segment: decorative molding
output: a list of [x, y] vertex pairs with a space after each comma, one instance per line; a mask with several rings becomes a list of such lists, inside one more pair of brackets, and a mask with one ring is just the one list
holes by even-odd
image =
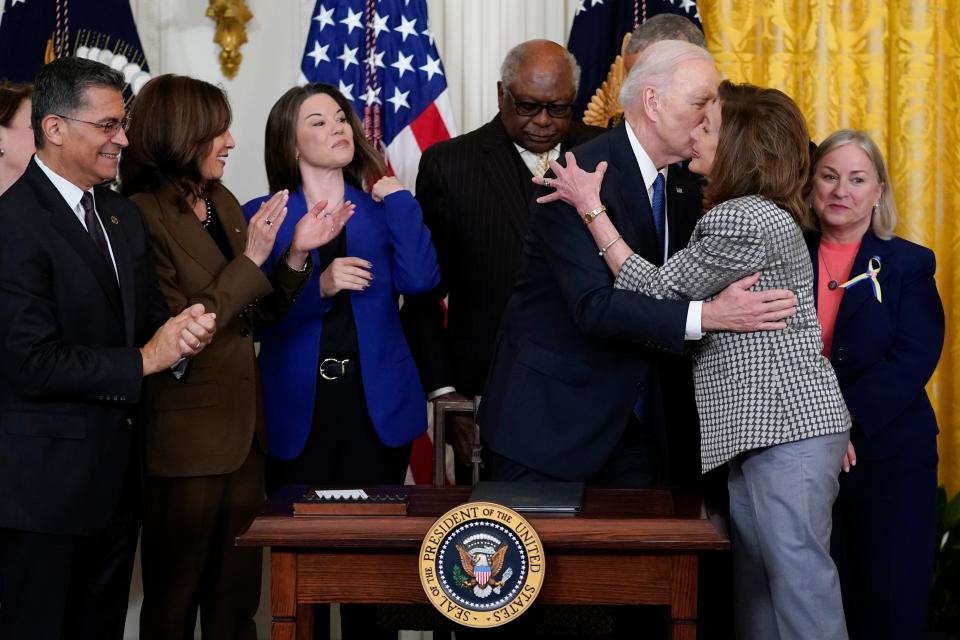
[[242, 61], [242, 55], [239, 50], [242, 45], [247, 42], [246, 23], [252, 19], [253, 15], [244, 0], [210, 0], [209, 6], [206, 11], [206, 16], [214, 20], [216, 24], [216, 29], [214, 41], [222, 47], [219, 56], [221, 69], [225, 77], [232, 79], [236, 76]]

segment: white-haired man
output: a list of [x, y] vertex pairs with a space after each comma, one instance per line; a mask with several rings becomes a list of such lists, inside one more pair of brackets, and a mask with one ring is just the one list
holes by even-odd
[[[557, 202], [534, 208], [514, 291], [505, 311], [478, 421], [492, 455], [494, 480], [582, 480], [595, 485], [646, 487], [665, 479], [666, 435], [656, 362], [659, 353], [682, 354], [685, 339], [698, 339], [705, 330], [751, 331], [784, 327], [782, 320], [794, 312], [795, 296], [785, 291], [749, 293], [750, 279], [734, 284], [710, 303], [692, 303], [657, 300], [614, 289], [613, 281], [585, 226], [599, 211], [582, 216], [569, 206]], [[574, 150], [580, 165], [592, 170], [601, 160], [608, 163], [601, 194], [607, 211], [630, 245], [648, 260], [661, 265], [664, 257], [687, 242], [690, 230], [677, 226], [684, 221], [691, 226], [701, 207], [698, 184], [679, 180], [683, 175], [667, 167], [691, 156], [691, 133], [702, 121], [707, 104], [715, 98], [719, 73], [706, 50], [682, 41], [665, 41], [648, 47], [631, 72], [620, 99], [625, 107], [625, 123]]]

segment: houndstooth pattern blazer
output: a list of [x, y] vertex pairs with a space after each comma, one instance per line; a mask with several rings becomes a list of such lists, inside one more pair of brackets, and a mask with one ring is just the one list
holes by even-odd
[[702, 470], [706, 472], [749, 450], [849, 430], [850, 418], [831, 365], [821, 354], [822, 340], [814, 303], [812, 264], [800, 229], [789, 213], [758, 194], [726, 201], [710, 210], [696, 225], [689, 244], [659, 269], [634, 253], [623, 265], [616, 279], [616, 287], [668, 299], [708, 300], [732, 282], [760, 270], [761, 277], [754, 290], [781, 288], [793, 290], [798, 298], [797, 315], [788, 319], [786, 330], [747, 333], [711, 332], [693, 346], [696, 401], [700, 416]]

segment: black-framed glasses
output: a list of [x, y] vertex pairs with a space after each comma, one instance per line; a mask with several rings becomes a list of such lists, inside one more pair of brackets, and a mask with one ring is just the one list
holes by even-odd
[[60, 114], [52, 114], [67, 120], [83, 123], [94, 126], [102, 130], [105, 136], [109, 137], [113, 137], [121, 130], [125, 131], [129, 128], [130, 119], [126, 116], [120, 120], [109, 120], [105, 122], [96, 122], [88, 121]]
[[522, 117], [536, 117], [539, 113], [545, 109], [551, 118], [564, 119], [569, 118], [572, 116], [575, 105], [571, 103], [546, 103], [530, 101], [519, 101], [507, 90], [505, 92], [510, 98], [514, 105], [514, 108], [517, 114]]

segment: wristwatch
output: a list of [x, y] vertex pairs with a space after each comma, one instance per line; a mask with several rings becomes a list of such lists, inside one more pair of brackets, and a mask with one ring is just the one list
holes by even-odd
[[606, 212], [606, 207], [602, 204], [590, 211], [582, 215], [582, 219], [584, 223], [588, 225], [593, 222], [594, 219], [600, 215]]

